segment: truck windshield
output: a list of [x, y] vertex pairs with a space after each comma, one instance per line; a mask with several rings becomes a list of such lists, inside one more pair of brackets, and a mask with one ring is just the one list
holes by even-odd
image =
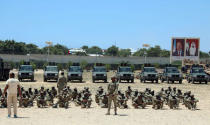
[[58, 69], [57, 67], [56, 67], [46, 67], [46, 71], [56, 71], [57, 73]]
[[70, 66], [69, 71], [74, 72], [80, 72], [81, 70], [81, 68], [79, 67], [71, 67]]
[[204, 73], [204, 69], [198, 68], [194, 68], [196, 69], [192, 69], [192, 73]]
[[94, 71], [95, 72], [106, 72], [106, 69], [103, 67], [99, 68], [100, 67], [94, 68], [93, 72]]
[[122, 66], [119, 70], [119, 72], [131, 72], [131, 68], [129, 67], [123, 67], [122, 69]]
[[18, 70], [23, 71], [33, 71], [33, 70], [32, 66], [20, 66], [20, 69]]
[[155, 68], [144, 68], [144, 71], [147, 72], [156, 72]]
[[170, 73], [179, 73], [178, 69], [176, 68], [167, 68], [167, 72]]

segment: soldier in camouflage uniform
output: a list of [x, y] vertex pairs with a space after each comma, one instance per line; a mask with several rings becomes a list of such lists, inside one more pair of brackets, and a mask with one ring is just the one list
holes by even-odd
[[153, 107], [151, 108], [158, 109], [162, 109], [163, 107], [163, 102], [164, 102], [162, 98], [161, 99], [161, 95], [156, 95], [153, 100]]
[[102, 86], [100, 86], [97, 91], [95, 95], [95, 100], [98, 105], [99, 105], [100, 100], [100, 96], [102, 96], [104, 92], [104, 88], [103, 90]]
[[87, 91], [85, 91], [82, 96], [81, 107], [82, 108], [90, 108], [92, 100], [91, 98], [91, 94]]
[[5, 95], [4, 97], [2, 93], [2, 96], [0, 98], [0, 108], [6, 108], [7, 106], [7, 93], [6, 91]]
[[132, 90], [130, 86], [128, 86], [128, 88], [125, 92], [126, 97], [127, 99], [131, 98]]
[[102, 108], [108, 108], [108, 97], [106, 93], [106, 92], [102, 94], [99, 98], [99, 104], [101, 107]]
[[22, 100], [20, 101], [19, 99], [19, 107], [26, 107], [24, 108], [29, 107], [29, 99], [24, 91], [22, 94]]
[[185, 103], [185, 107], [189, 109], [190, 110], [196, 110], [196, 103], [199, 101], [193, 96], [195, 95], [190, 95], [187, 99], [186, 97]]
[[67, 81], [67, 80], [65, 76], [64, 77], [64, 72], [61, 72], [61, 76], [58, 80], [57, 84], [58, 92], [59, 94], [65, 87], [66, 89]]
[[40, 93], [38, 97], [37, 98], [37, 107], [39, 108], [43, 107], [42, 108], [47, 106], [46, 97], [46, 92], [44, 91], [40, 91]]
[[69, 96], [67, 88], [64, 88], [63, 91], [62, 90], [58, 96], [58, 100], [57, 103], [53, 105], [53, 108], [57, 108], [58, 104], [60, 108], [66, 108], [67, 109], [69, 105], [69, 100], [70, 102], [69, 97]]
[[145, 93], [139, 92], [137, 96], [133, 101], [132, 103], [133, 107], [137, 109], [140, 108], [144, 109], [146, 106], [146, 101], [144, 95], [144, 94]]
[[72, 97], [73, 101], [77, 99], [78, 93], [79, 95], [77, 88], [74, 88], [73, 92], [72, 93]]
[[127, 97], [123, 94], [119, 95], [118, 95], [117, 99], [117, 103], [119, 108], [122, 109], [128, 108], [127, 101], [128, 101]]
[[107, 111], [106, 115], [110, 115], [110, 112], [112, 101], [114, 102], [114, 111], [116, 116], [117, 114], [117, 96], [119, 83], [118, 85], [116, 77], [112, 77], [111, 79], [112, 81], [113, 82], [109, 83], [108, 88], [108, 113]]
[[178, 109], [179, 105], [179, 99], [175, 96], [177, 95], [172, 94], [169, 96], [169, 100], [168, 105], [170, 109]]

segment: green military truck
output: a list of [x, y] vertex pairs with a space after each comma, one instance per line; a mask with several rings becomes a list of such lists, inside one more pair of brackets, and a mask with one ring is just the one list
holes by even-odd
[[92, 72], [92, 81], [94, 84], [96, 80], [103, 80], [105, 84], [106, 82], [107, 84], [107, 72], [106, 67], [102, 64], [95, 64], [97, 65], [93, 67]]
[[131, 68], [132, 67], [130, 67], [126, 65], [122, 65], [118, 67], [116, 75], [117, 78], [120, 83], [122, 82], [122, 80], [133, 83], [134, 81], [134, 74]]
[[44, 69], [44, 75], [43, 79], [44, 77], [44, 82], [47, 82], [49, 80], [55, 80], [57, 83], [59, 76], [59, 71], [57, 66], [46, 66]]
[[147, 81], [151, 81], [153, 84], [154, 80], [157, 84], [158, 82], [158, 74], [155, 68], [156, 67], [148, 66], [144, 66], [144, 67], [142, 71], [139, 75], [140, 77], [140, 81], [145, 83]]
[[2, 58], [0, 58], [0, 80], [4, 80], [4, 81], [8, 79], [9, 79], [9, 74], [11, 67], [11, 65], [7, 63], [4, 62]]
[[34, 70], [32, 66], [31, 64], [30, 66], [30, 62], [25, 62], [24, 65], [20, 65], [18, 73], [18, 79], [19, 81], [23, 81], [25, 79], [31, 79], [29, 80], [34, 81]]
[[83, 74], [83, 71], [79, 65], [72, 65], [74, 66], [70, 66], [68, 72], [67, 79], [68, 81], [79, 80], [81, 83], [83, 79], [82, 72]]
[[198, 65], [193, 65], [190, 70], [190, 72], [187, 76], [187, 80], [189, 84], [190, 83], [192, 82], [194, 84], [196, 82], [202, 83], [203, 81], [206, 85], [207, 84], [209, 80], [209, 76], [206, 74], [203, 67]]
[[177, 67], [169, 66], [165, 67], [165, 68], [163, 72], [161, 75], [160, 80], [161, 78], [161, 82], [167, 81], [167, 83], [171, 83], [169, 82], [175, 83], [173, 82], [178, 81], [181, 85], [183, 78], [183, 76], [180, 72]]

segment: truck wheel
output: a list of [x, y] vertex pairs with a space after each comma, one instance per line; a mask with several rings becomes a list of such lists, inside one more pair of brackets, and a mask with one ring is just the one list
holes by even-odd
[[194, 78], [193, 80], [192, 78], [192, 83], [195, 84]]
[[156, 80], [156, 83], [158, 83], [158, 80]]
[[107, 80], [104, 80], [104, 83], [107, 83]]
[[31, 78], [31, 82], [35, 81], [34, 80], [34, 78]]
[[95, 83], [95, 80], [93, 78], [92, 82]]
[[171, 82], [174, 83], [174, 81]]
[[164, 81], [163, 77], [161, 80], [162, 84]]
[[48, 79], [44, 78], [44, 82], [47, 82], [47, 80]]
[[179, 83], [182, 84], [182, 80], [180, 80]]
[[208, 81], [205, 81], [205, 84], [208, 84]]
[[146, 83], [146, 80], [143, 80], [144, 83]]
[[133, 80], [132, 78], [131, 83], [134, 83], [134, 79]]
[[170, 83], [169, 79], [167, 77], [167, 83]]
[[81, 78], [80, 83], [82, 83], [82, 79]]
[[152, 82], [153, 83], [154, 83], [153, 79]]

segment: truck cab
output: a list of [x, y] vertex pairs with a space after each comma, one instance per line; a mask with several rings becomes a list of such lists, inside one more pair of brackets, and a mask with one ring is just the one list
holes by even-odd
[[67, 80], [70, 81], [75, 80], [79, 80], [81, 83], [83, 79], [82, 75], [83, 71], [80, 66], [70, 66], [68, 71]]
[[140, 81], [145, 83], [147, 81], [151, 81], [153, 84], [154, 80], [157, 84], [158, 82], [158, 74], [155, 68], [156, 67], [144, 67], [142, 71], [139, 75], [140, 77]]
[[49, 80], [55, 80], [57, 83], [59, 76], [59, 71], [57, 66], [46, 66], [44, 69], [44, 82], [47, 82]]
[[199, 66], [192, 66], [192, 69], [191, 67], [190, 72], [187, 77], [188, 83], [192, 82], [194, 84], [196, 82], [202, 83], [203, 81], [206, 85], [207, 84], [209, 79], [207, 74], [205, 72], [203, 67]]
[[25, 79], [31, 79], [29, 80], [34, 81], [34, 70], [32, 66], [33, 65], [22, 65], [19, 67], [18, 76], [18, 80], [21, 81]]
[[170, 67], [165, 67], [165, 68], [161, 77], [161, 82], [167, 81], [167, 83], [171, 83], [169, 82], [175, 83], [173, 82], [178, 81], [181, 85], [183, 78], [183, 77], [181, 73], [180, 72], [177, 67], [172, 67], [174, 66]]
[[121, 83], [122, 80], [133, 83], [134, 81], [134, 74], [131, 68], [132, 67], [126, 66], [122, 66], [118, 67], [118, 69], [116, 75], [119, 82]]
[[96, 80], [103, 80], [105, 84], [106, 82], [107, 84], [107, 71], [105, 66], [94, 66], [92, 70], [92, 81], [94, 84]]

